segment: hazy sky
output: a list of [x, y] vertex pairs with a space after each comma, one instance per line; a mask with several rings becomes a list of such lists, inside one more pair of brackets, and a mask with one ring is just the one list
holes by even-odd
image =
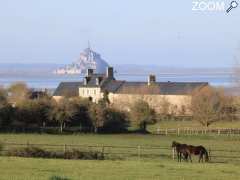
[[[39, 0], [0, 0], [0, 63], [5, 62], [32, 63], [69, 63], [75, 60], [86, 46], [89, 39], [92, 46], [97, 52], [101, 53], [102, 57], [111, 64], [155, 64], [161, 66], [202, 67], [217, 67], [232, 66], [234, 63], [234, 58], [240, 51], [240, 6], [227, 15], [225, 12], [200, 12], [192, 11], [192, 0], [174, 0], [170, 1], [154, 0]], [[223, 0], [228, 5], [232, 0]]]

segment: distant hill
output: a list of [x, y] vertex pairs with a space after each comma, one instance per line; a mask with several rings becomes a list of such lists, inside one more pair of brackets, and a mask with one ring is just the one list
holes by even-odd
[[27, 64], [21, 63], [0, 63], [0, 76], [3, 77], [7, 77], [26, 76], [43, 76], [51, 74], [51, 73], [57, 66], [61, 66], [59, 64], [47, 63], [31, 63]]
[[96, 73], [103, 73], [105, 72], [107, 67], [109, 66], [107, 62], [101, 58], [101, 55], [95, 52], [89, 47], [90, 48], [85, 49], [81, 54], [80, 52], [80, 57], [74, 62], [70, 64], [63, 67], [59, 68], [55, 70], [54, 71], [55, 74], [82, 74], [86, 73], [87, 69], [92, 68], [90, 69], [94, 69]]
[[[229, 75], [233, 74], [233, 69], [231, 68], [193, 68], [171, 67], [163, 67], [155, 65], [141, 65], [127, 64], [124, 64], [120, 65], [115, 65], [113, 66], [116, 73], [117, 74], [143, 75], [154, 74], [158, 75], [165, 74], [173, 74], [180, 75], [184, 74], [186, 75], [190, 74], [201, 75], [205, 75], [203, 74], [210, 75], [212, 74], [217, 75]], [[19, 63], [0, 63], [0, 76], [14, 76], [18, 75], [31, 76], [39, 75], [43, 76], [52, 74], [53, 71], [56, 71], [56, 69], [61, 69], [60, 67], [66, 68], [67, 67], [71, 67], [71, 65], [58, 64], [48, 63], [23, 64]], [[106, 70], [107, 63], [105, 64], [104, 62], [103, 66], [98, 66], [98, 72], [105, 72]], [[86, 67], [93, 68], [97, 65], [92, 66], [82, 65], [80, 65]], [[86, 71], [86, 69], [82, 69], [82, 73], [80, 74], [84, 75]], [[74, 65], [76, 63], [72, 63], [74, 67]]]
[[231, 74], [233, 73], [233, 69], [231, 68], [199, 68], [195, 67], [191, 68], [192, 67], [187, 68], [181, 67], [164, 67], [156, 65], [143, 65], [127, 64], [123, 64], [121, 65], [114, 65], [114, 69], [120, 74], [142, 74], [140, 75], [149, 74], [173, 74], [197, 74], [195, 75], [204, 74]]

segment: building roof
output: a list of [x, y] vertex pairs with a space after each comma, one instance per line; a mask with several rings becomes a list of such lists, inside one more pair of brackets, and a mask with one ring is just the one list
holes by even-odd
[[108, 92], [113, 92], [111, 93], [117, 92], [117, 91], [125, 82], [126, 81], [111, 80], [109, 82], [104, 84], [102, 88], [104, 88], [102, 89]]
[[79, 96], [79, 92], [78, 91], [79, 87], [84, 83], [80, 82], [61, 82], [55, 91], [53, 95], [54, 96], [61, 96], [70, 97]]
[[[61, 82], [55, 91], [53, 95], [54, 96], [61, 96], [70, 97], [79, 96], [79, 88], [81, 87], [85, 87], [89, 88], [94, 87], [100, 87], [102, 91], [113, 92], [117, 91], [117, 90], [124, 82], [125, 81], [120, 81], [113, 79], [109, 79], [104, 76], [94, 74], [94, 76], [93, 74], [86, 85], [85, 86], [84, 82]], [[98, 77], [102, 77], [102, 79], [99, 85], [96, 84], [96, 78]]]
[[[112, 80], [110, 80], [101, 85], [101, 87], [102, 91], [107, 90], [105, 91], [120, 94], [152, 94], [173, 95], [186, 95], [191, 93], [194, 89], [203, 87], [208, 85], [208, 83], [206, 82], [161, 82], [153, 83], [155, 84], [149, 86], [147, 83], [143, 82], [131, 82]], [[85, 85], [81, 82], [62, 82], [58, 87], [54, 93], [53, 96], [61, 96], [70, 97], [79, 96], [79, 87], [100, 87], [93, 84], [89, 85]]]
[[106, 74], [97, 74], [92, 72], [94, 71], [89, 68], [88, 73], [83, 82], [62, 82], [58, 87], [54, 93], [54, 96], [64, 96], [68, 97], [79, 96], [79, 88], [82, 87], [90, 88], [93, 87], [97, 87], [101, 88], [102, 93], [104, 91], [120, 94], [151, 94], [174, 95], [183, 95], [190, 94], [194, 90], [208, 85], [208, 82], [155, 82], [155, 76], [153, 75], [149, 76], [149, 82], [129, 82], [116, 80], [113, 75], [113, 68], [109, 67]]
[[121, 94], [153, 94], [172, 95], [185, 95], [191, 93], [194, 89], [199, 88], [205, 86], [209, 85], [208, 84], [207, 82], [157, 82], [151, 85], [147, 85], [149, 84], [145, 82], [126, 82], [121, 85], [121, 86], [116, 92], [116, 93]]

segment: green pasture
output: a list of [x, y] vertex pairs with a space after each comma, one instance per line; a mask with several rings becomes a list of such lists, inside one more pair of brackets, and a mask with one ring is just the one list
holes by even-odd
[[83, 145], [116, 146], [140, 146], [145, 147], [147, 146], [170, 147], [173, 140], [184, 143], [195, 145], [202, 145], [207, 148], [214, 149], [227, 149], [225, 150], [240, 149], [240, 136], [238, 135], [231, 136], [223, 135], [219, 136], [215, 135], [207, 136], [209, 135], [177, 136], [151, 135], [131, 134], [106, 135], [88, 134], [64, 135], [35, 134], [0, 134], [0, 142], [7, 143], [16, 143], [43, 144], [62, 145], [66, 144], [79, 145]]
[[[105, 148], [105, 153], [119, 153], [121, 158], [101, 160], [71, 160], [49, 159], [26, 158], [8, 157], [4, 156], [0, 157], [0, 180], [17, 179], [31, 180], [38, 179], [48, 179], [53, 176], [65, 177], [72, 180], [76, 179], [93, 180], [97, 179], [101, 180], [114, 179], [134, 180], [157, 179], [179, 179], [183, 180], [192, 179], [223, 179], [234, 180], [239, 178], [240, 174], [240, 158], [233, 157], [240, 157], [240, 153], [236, 152], [228, 152], [232, 150], [240, 150], [240, 136], [212, 136], [205, 136], [201, 135], [195, 136], [171, 136], [149, 135], [128, 134], [112, 135], [101, 135], [87, 134], [65, 135], [31, 134], [0, 134], [0, 141], [4, 143], [40, 144], [61, 145], [60, 150], [63, 150], [64, 144], [71, 145], [82, 145], [82, 147], [95, 146], [99, 146], [100, 151], [102, 146], [118, 146], [116, 149], [109, 147]], [[218, 156], [212, 158], [210, 163], [199, 164], [195, 157], [193, 163], [184, 162], [179, 164], [176, 160], [171, 159], [171, 142], [174, 140], [188, 144], [199, 145], [201, 144], [212, 151], [212, 156]], [[125, 150], [122, 146], [137, 147], [130, 150], [136, 153], [138, 153], [137, 148], [141, 146], [141, 157], [136, 156], [132, 158], [128, 155], [124, 153], [129, 150]], [[144, 149], [146, 147], [163, 147], [170, 148], [164, 150], [154, 149], [150, 150]], [[218, 158], [222, 156], [234, 156], [231, 158]], [[213, 152], [218, 149], [223, 151]], [[154, 154], [157, 156], [152, 156]]]
[[[166, 121], [161, 121], [156, 124], [148, 126], [148, 130], [151, 132], [156, 132], [157, 130], [157, 128], [165, 129], [166, 128], [174, 128], [172, 129], [181, 128], [191, 128], [200, 129], [205, 128], [199, 122], [195, 121], [183, 121], [185, 120], [179, 121], [181, 120], [177, 121], [171, 120], [168, 121], [164, 120]], [[217, 128], [215, 129], [222, 128], [240, 128], [240, 121], [238, 120], [234, 120], [236, 121], [219, 121], [212, 124], [207, 128]]]
[[28, 158], [0, 157], [0, 164], [1, 174], [0, 179], [5, 180], [47, 180], [53, 176], [65, 177], [66, 179], [77, 180], [83, 179], [84, 180], [166, 180], [164, 179], [171, 180], [198, 180], [206, 179], [226, 180], [224, 179], [233, 180], [239, 179], [240, 173], [240, 169], [239, 164], [233, 164], [211, 163], [205, 164], [191, 163], [178, 163], [172, 160], [132, 161], [113, 161], [109, 160], [99, 161], [73, 160], [36, 159]]

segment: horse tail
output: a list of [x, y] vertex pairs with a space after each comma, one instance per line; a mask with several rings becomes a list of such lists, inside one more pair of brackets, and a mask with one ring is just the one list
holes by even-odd
[[207, 150], [205, 148], [205, 153], [204, 151], [205, 155], [205, 161], [208, 162], [209, 160], [209, 155]]

